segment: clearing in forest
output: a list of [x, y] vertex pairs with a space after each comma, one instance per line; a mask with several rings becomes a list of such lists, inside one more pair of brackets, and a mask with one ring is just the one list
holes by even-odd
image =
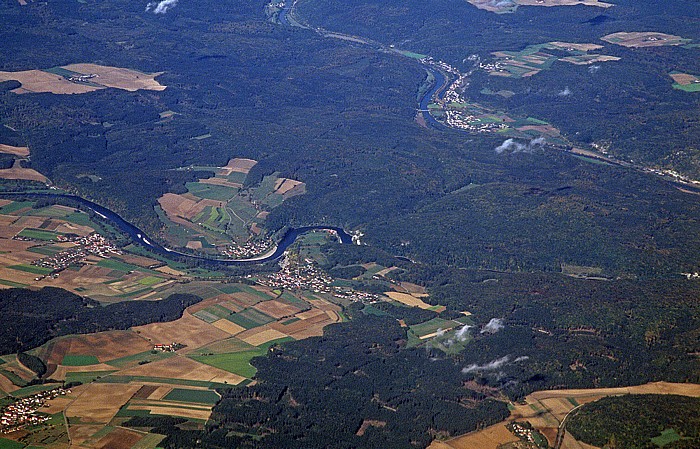
[[684, 91], [689, 92], [700, 92], [700, 76], [691, 74], [674, 71], [670, 73], [670, 77], [674, 80], [673, 88]]
[[497, 1], [491, 0], [468, 0], [468, 2], [480, 9], [500, 14], [509, 13], [513, 13], [517, 10], [518, 6], [539, 6], [543, 7], [566, 6], [584, 5], [604, 8], [608, 8], [614, 6], [613, 4], [604, 2], [597, 0], [501, 0]]
[[[529, 395], [520, 403], [508, 405], [512, 413], [507, 420], [484, 429], [444, 441], [436, 441], [431, 444], [430, 449], [459, 449], [477, 447], [485, 449], [496, 449], [509, 442], [517, 441], [512, 433], [506, 428], [507, 424], [513, 421], [527, 421], [547, 438], [550, 446], [554, 446], [559, 425], [566, 415], [576, 407], [609, 396], [632, 394], [672, 394], [696, 397], [700, 397], [700, 385], [685, 383], [655, 382], [637, 386], [613, 388], [557, 390], [538, 391]], [[568, 432], [561, 448], [574, 448], [591, 447], [574, 440]]]
[[279, 172], [264, 176], [258, 184], [246, 185], [248, 173], [258, 163], [251, 159], [233, 158], [223, 167], [190, 166], [179, 170], [197, 170], [214, 172], [214, 176], [185, 184], [188, 192], [181, 194], [167, 193], [158, 199], [160, 216], [166, 227], [165, 238], [174, 247], [185, 248], [206, 254], [237, 258], [253, 257], [264, 253], [272, 247], [272, 242], [263, 236], [263, 227], [267, 216], [271, 210], [290, 198], [305, 193], [305, 184], [301, 181], [280, 177]]
[[[598, 50], [603, 47], [595, 44], [583, 44], [560, 42], [555, 41], [542, 44], [530, 45], [520, 51], [499, 51], [491, 54], [497, 59], [494, 63], [483, 66], [490, 75], [514, 78], [521, 78], [533, 76], [544, 70], [548, 70], [555, 61], [562, 61], [577, 65], [586, 65], [600, 62], [620, 60], [620, 57], [588, 53], [589, 51]], [[560, 53], [565, 52], [565, 57]]]
[[149, 74], [130, 69], [90, 64], [80, 63], [47, 69], [12, 72], [0, 72], [0, 81], [17, 80], [23, 85], [11, 91], [18, 94], [47, 92], [57, 94], [80, 94], [111, 87], [129, 91], [144, 90], [163, 91], [166, 87], [154, 79], [164, 72]]
[[614, 44], [634, 48], [647, 47], [670, 46], [683, 45], [688, 43], [692, 40], [681, 38], [683, 37], [657, 32], [617, 32], [602, 37], [601, 40]]

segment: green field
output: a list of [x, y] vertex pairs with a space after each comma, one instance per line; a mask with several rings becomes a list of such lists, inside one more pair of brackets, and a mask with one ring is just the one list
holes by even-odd
[[0, 374], [7, 378], [8, 379], [15, 385], [21, 387], [27, 386], [27, 382], [16, 374], [10, 371], [2, 369], [0, 369]]
[[228, 201], [237, 194], [237, 189], [229, 187], [195, 182], [186, 182], [186, 187], [191, 194], [200, 198], [218, 201]]
[[146, 435], [130, 449], [154, 449], [158, 447], [158, 444], [166, 437], [163, 435], [151, 433]]
[[11, 396], [18, 398], [22, 398], [27, 397], [39, 392], [49, 390], [60, 387], [62, 385], [59, 383], [54, 383], [52, 384], [35, 385], [22, 388], [11, 393]]
[[26, 446], [22, 443], [12, 440], [4, 438], [0, 438], [0, 449], [21, 449], [25, 447]]
[[673, 429], [666, 429], [658, 436], [651, 439], [653, 443], [661, 447], [681, 439], [681, 436]]
[[17, 211], [25, 208], [30, 207], [35, 203], [27, 201], [19, 201], [21, 202], [13, 202], [6, 205], [0, 208], [0, 214], [6, 215], [11, 214]]
[[695, 83], [691, 84], [683, 85], [677, 83], [673, 83], [672, 87], [676, 89], [681, 90], [687, 92], [700, 92], [700, 83]]
[[410, 58], [417, 59], [423, 59], [427, 57], [427, 55], [416, 53], [408, 51], [399, 51], [399, 53]]
[[28, 286], [25, 284], [19, 283], [7, 280], [0, 279], [0, 284], [3, 285], [11, 287], [20, 288], [25, 288]]
[[108, 375], [116, 371], [117, 370], [110, 370], [108, 371], [102, 371], [80, 372], [70, 372], [66, 374], [66, 383], [74, 382], [89, 383]]
[[202, 310], [195, 312], [193, 315], [198, 318], [206, 322], [207, 323], [212, 323], [222, 318], [217, 316], [216, 316], [206, 310]]
[[123, 262], [114, 258], [109, 259], [103, 259], [98, 262], [97, 265], [98, 266], [127, 273], [131, 271], [138, 271], [149, 274], [153, 275], [154, 278], [161, 274], [156, 271], [134, 265]]
[[[140, 382], [159, 383], [171, 385], [189, 386], [196, 387], [202, 387], [211, 389], [222, 388], [230, 388], [231, 384], [226, 383], [203, 381], [165, 378], [159, 377], [139, 376], [114, 375], [103, 377], [98, 381], [101, 383], [111, 383], [124, 384], [132, 382]], [[111, 373], [113, 371], [98, 373], [101, 374]]]
[[148, 276], [144, 278], [143, 278], [138, 281], [139, 284], [147, 286], [152, 286], [161, 283], [165, 279], [158, 277], [152, 276]]
[[175, 388], [162, 399], [168, 401], [184, 402], [200, 404], [216, 404], [220, 398], [216, 392], [209, 390], [192, 390]]
[[[250, 360], [255, 357], [265, 355], [270, 347], [275, 344], [293, 340], [290, 336], [265, 343], [254, 349], [237, 352], [208, 355], [190, 355], [189, 357], [196, 361], [248, 378], [252, 378], [256, 372], [256, 368], [250, 364]], [[202, 353], [209, 352], [202, 349]]]
[[450, 320], [450, 321], [439, 318], [434, 318], [426, 322], [416, 325], [410, 327], [411, 331], [415, 333], [417, 336], [422, 337], [436, 332], [440, 329], [449, 329], [454, 328], [457, 323]]
[[49, 207], [45, 207], [37, 209], [33, 209], [28, 215], [34, 216], [49, 217], [63, 218], [73, 213], [72, 211], [52, 206], [47, 206]]
[[29, 228], [24, 228], [18, 235], [18, 236], [32, 239], [36, 240], [40, 240], [47, 241], [56, 240], [56, 237], [61, 234], [51, 231]]
[[247, 174], [239, 172], [233, 172], [225, 178], [231, 182], [242, 184], [244, 183], [247, 176]]
[[235, 337], [231, 337], [225, 340], [216, 342], [198, 349], [197, 352], [201, 354], [212, 353], [218, 354], [225, 353], [230, 353], [248, 351], [257, 349], [255, 347]]
[[63, 357], [61, 364], [67, 366], [84, 366], [98, 364], [100, 363], [96, 356], [90, 355], [74, 355], [68, 354]]
[[156, 351], [155, 355], [152, 351], [146, 351], [144, 352], [108, 361], [104, 363], [121, 369], [128, 366], [135, 365], [139, 362], [147, 360], [151, 362], [169, 358], [175, 355], [174, 353], [170, 352]]
[[203, 355], [190, 356], [193, 360], [245, 377], [250, 378], [255, 375], [256, 369], [249, 363], [252, 358], [263, 355], [267, 352], [267, 350], [257, 349], [256, 350], [232, 353], [224, 354], [218, 354], [202, 356]]
[[256, 327], [274, 321], [274, 319], [254, 309], [247, 309], [245, 310], [226, 317], [229, 321], [233, 322], [248, 329]]
[[32, 247], [27, 249], [28, 251], [46, 256], [53, 256], [64, 249], [53, 245], [45, 245], [43, 246], [38, 246]]
[[25, 264], [21, 264], [19, 265], [14, 265], [7, 267], [9, 268], [34, 274], [45, 275], [52, 273], [54, 269]]

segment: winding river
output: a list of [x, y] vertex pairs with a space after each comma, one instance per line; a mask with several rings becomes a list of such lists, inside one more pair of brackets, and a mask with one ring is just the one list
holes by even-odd
[[307, 232], [315, 230], [331, 230], [337, 233], [340, 243], [345, 244], [352, 244], [352, 236], [339, 227], [321, 225], [315, 226], [308, 226], [288, 229], [276, 247], [263, 255], [246, 259], [218, 259], [183, 253], [163, 246], [148, 236], [141, 230], [114, 212], [98, 204], [78, 196], [66, 194], [32, 193], [0, 193], [0, 197], [9, 198], [19, 198], [65, 200], [74, 202], [92, 211], [101, 217], [110, 221], [119, 229], [129, 235], [132, 240], [155, 253], [170, 259], [176, 258], [191, 261], [205, 261], [219, 265], [234, 266], [261, 264], [278, 259], [290, 245], [294, 243], [299, 236]]

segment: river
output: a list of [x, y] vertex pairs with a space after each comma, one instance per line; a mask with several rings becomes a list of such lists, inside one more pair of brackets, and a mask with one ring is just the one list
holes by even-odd
[[431, 66], [424, 64], [425, 68], [434, 76], [434, 85], [424, 94], [420, 100], [419, 107], [422, 114], [426, 122], [440, 128], [447, 127], [438, 121], [430, 114], [428, 106], [431, 103], [433, 96], [441, 90], [444, 91], [438, 94], [438, 98], [443, 94], [447, 83], [447, 77], [440, 71]]
[[0, 193], [0, 197], [10, 198], [17, 197], [40, 199], [52, 199], [73, 201], [91, 210], [103, 218], [109, 220], [119, 229], [129, 235], [131, 239], [155, 253], [170, 259], [176, 258], [192, 261], [206, 261], [220, 265], [233, 266], [260, 264], [278, 259], [290, 245], [294, 243], [299, 236], [307, 232], [315, 230], [331, 230], [337, 233], [340, 243], [345, 244], [352, 244], [352, 237], [340, 227], [320, 225], [288, 229], [281, 240], [274, 249], [264, 255], [246, 259], [217, 259], [183, 253], [163, 246], [148, 236], [141, 230], [114, 212], [100, 205], [78, 196], [65, 194], [31, 193]]

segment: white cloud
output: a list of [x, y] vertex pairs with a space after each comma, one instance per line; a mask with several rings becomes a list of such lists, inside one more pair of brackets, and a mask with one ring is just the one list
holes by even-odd
[[171, 8], [177, 5], [178, 0], [162, 0], [158, 2], [149, 2], [146, 7], [147, 12], [152, 10], [154, 14], [164, 14]]
[[481, 331], [482, 334], [486, 333], [490, 333], [492, 334], [497, 332], [504, 328], [503, 321], [502, 319], [496, 318], [492, 318], [484, 327]]

